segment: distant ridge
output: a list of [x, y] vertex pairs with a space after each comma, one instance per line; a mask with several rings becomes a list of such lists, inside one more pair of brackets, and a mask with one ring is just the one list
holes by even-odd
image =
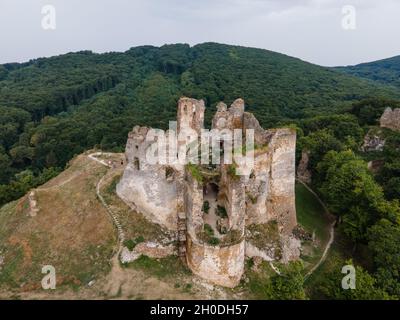
[[355, 76], [372, 80], [382, 84], [391, 85], [400, 88], [400, 56], [397, 56], [385, 59], [366, 63], [359, 64], [354, 66], [339, 67], [335, 68], [338, 70]]

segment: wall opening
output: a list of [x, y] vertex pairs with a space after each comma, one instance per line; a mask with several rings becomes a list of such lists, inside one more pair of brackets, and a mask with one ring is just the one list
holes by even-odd
[[134, 166], [136, 170], [140, 170], [140, 163], [139, 158], [135, 157], [134, 160]]
[[203, 187], [203, 218], [205, 229], [208, 229], [208, 231], [213, 237], [220, 238], [228, 232], [229, 221], [227, 213], [223, 203], [219, 199], [220, 188], [217, 184], [210, 182]]
[[165, 178], [168, 180], [173, 178], [175, 171], [172, 167], [167, 166], [165, 170]]

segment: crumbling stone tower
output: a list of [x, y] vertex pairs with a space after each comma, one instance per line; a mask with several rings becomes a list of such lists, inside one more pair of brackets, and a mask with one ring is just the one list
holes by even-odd
[[[267, 261], [278, 260], [285, 262], [297, 258], [299, 254], [299, 241], [292, 236], [292, 232], [297, 223], [295, 207], [295, 159], [296, 131], [288, 128], [264, 130], [253, 115], [245, 111], [245, 105], [243, 99], [237, 99], [229, 108], [223, 103], [218, 104], [216, 113], [212, 121], [212, 129], [223, 132], [241, 129], [244, 137], [247, 130], [254, 130], [254, 165], [249, 173], [242, 175], [236, 175], [237, 163], [202, 165], [196, 164], [178, 165], [149, 164], [145, 157], [146, 151], [150, 147], [143, 137], [150, 128], [136, 127], [129, 135], [126, 151], [128, 164], [123, 176], [117, 187], [117, 192], [122, 199], [138, 211], [142, 212], [149, 220], [177, 233], [178, 244], [178, 253], [185, 258], [188, 266], [194, 273], [219, 285], [233, 287], [238, 284], [244, 271], [245, 256], [259, 256]], [[177, 135], [185, 137], [194, 132], [200, 134], [204, 126], [204, 116], [205, 106], [203, 101], [182, 97], [178, 102]], [[227, 140], [221, 140], [222, 150]], [[179, 141], [178, 145], [189, 142]]]

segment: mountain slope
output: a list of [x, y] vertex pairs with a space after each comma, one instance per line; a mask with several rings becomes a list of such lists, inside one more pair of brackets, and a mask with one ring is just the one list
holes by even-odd
[[400, 89], [400, 56], [395, 56], [395, 57], [357, 65], [353, 66], [341, 67], [335, 68], [338, 70], [348, 74], [363, 78], [366, 78], [380, 83], [394, 86]]
[[[143, 125], [166, 128], [169, 120], [176, 120], [176, 101], [183, 95], [205, 99], [207, 104], [206, 118], [208, 124], [216, 103], [222, 100], [229, 103], [238, 97], [245, 98], [248, 110], [254, 113], [264, 127], [271, 127], [297, 119], [322, 114], [340, 112], [355, 100], [370, 97], [400, 98], [400, 93], [392, 87], [374, 83], [328, 68], [318, 66], [281, 54], [265, 50], [212, 43], [206, 43], [191, 47], [184, 44], [168, 45], [160, 47], [146, 46], [133, 48], [123, 53], [96, 54], [86, 51], [49, 58], [36, 59], [23, 64], [7, 64], [0, 66], [0, 204], [16, 199], [48, 177], [42, 177], [46, 168], [62, 168], [75, 155], [95, 146], [107, 150], [121, 151], [124, 147], [128, 131], [135, 125]], [[25, 178], [32, 175], [36, 178]], [[25, 171], [23, 175], [15, 175]]]

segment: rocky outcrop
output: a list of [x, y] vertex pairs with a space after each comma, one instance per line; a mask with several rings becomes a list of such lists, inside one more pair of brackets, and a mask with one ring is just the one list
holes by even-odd
[[371, 172], [375, 173], [379, 172], [382, 168], [384, 166], [385, 162], [383, 159], [376, 159], [378, 160], [373, 160], [368, 162], [368, 168]]
[[29, 214], [31, 217], [35, 217], [38, 214], [39, 210], [37, 203], [35, 192], [36, 191], [31, 191], [28, 196], [29, 206]]
[[380, 126], [382, 127], [391, 129], [395, 131], [400, 131], [400, 108], [397, 108], [393, 110], [389, 107], [387, 108], [386, 108], [383, 114], [380, 119]]
[[121, 263], [125, 264], [130, 263], [138, 259], [138, 258], [142, 255], [134, 250], [130, 251], [127, 247], [123, 247], [123, 248], [120, 255], [120, 259]]
[[364, 152], [379, 151], [383, 151], [383, 149], [385, 145], [385, 139], [381, 137], [380, 132], [375, 132], [369, 131], [364, 138], [364, 141], [361, 150]]
[[309, 169], [309, 163], [310, 153], [307, 149], [302, 151], [302, 156], [297, 169], [297, 178], [301, 181], [306, 182], [304, 183], [310, 184], [311, 182], [312, 175], [310, 170]]
[[250, 242], [246, 241], [246, 246], [245, 255], [250, 258], [257, 257], [261, 258], [261, 259], [269, 262], [272, 261], [276, 260], [274, 250], [276, 248], [271, 248], [271, 250], [261, 249], [260, 249], [255, 246]]
[[301, 244], [301, 240], [297, 239], [294, 235], [290, 235], [288, 236], [284, 236], [281, 238], [282, 256], [281, 260], [284, 264], [285, 263], [299, 259], [301, 252], [300, 253]]

